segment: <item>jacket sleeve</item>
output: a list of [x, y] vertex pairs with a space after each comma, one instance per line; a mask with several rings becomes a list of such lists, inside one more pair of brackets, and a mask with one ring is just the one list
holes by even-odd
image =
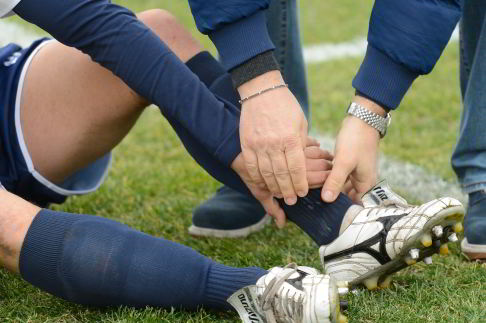
[[373, 8], [368, 31], [368, 48], [363, 62], [353, 81], [353, 87], [359, 92], [390, 109], [396, 109], [412, 83], [419, 75], [428, 74], [433, 68], [448, 42], [461, 16], [462, 0], [410, 0], [402, 1], [376, 0]]
[[217, 99], [188, 67], [149, 29], [127, 9], [111, 3], [107, 0], [42, 0], [23, 0], [13, 9], [21, 18], [38, 26], [49, 33], [63, 44], [76, 48], [90, 56], [92, 60], [114, 73], [139, 94], [160, 107], [163, 114], [177, 121], [198, 140], [207, 152], [228, 167], [241, 150], [238, 133], [239, 116], [225, 107], [226, 102]]
[[269, 36], [266, 23], [265, 11], [268, 7], [270, 0], [189, 0], [190, 7], [199, 31], [208, 35], [217, 48], [223, 64], [227, 70], [231, 70], [261, 53], [274, 49], [274, 46]]

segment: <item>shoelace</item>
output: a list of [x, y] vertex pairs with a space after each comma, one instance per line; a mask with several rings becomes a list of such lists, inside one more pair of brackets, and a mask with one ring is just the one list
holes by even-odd
[[297, 266], [294, 262], [284, 267], [284, 269], [293, 269], [289, 272], [278, 275], [271, 280], [265, 289], [262, 295], [263, 302], [262, 303], [262, 308], [268, 323], [277, 323], [274, 312], [274, 309], [278, 306], [284, 311], [286, 316], [294, 318], [293, 322], [302, 322], [303, 316], [303, 294], [296, 300], [288, 296], [288, 294], [283, 297], [278, 298], [279, 304], [275, 303], [277, 299], [275, 296], [280, 287], [283, 285], [290, 276], [297, 272]]

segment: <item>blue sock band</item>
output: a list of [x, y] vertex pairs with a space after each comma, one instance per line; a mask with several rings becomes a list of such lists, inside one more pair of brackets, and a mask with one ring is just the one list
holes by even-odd
[[287, 205], [282, 199], [279, 199], [279, 204], [283, 209], [288, 219], [295, 223], [315, 241], [318, 246], [329, 244], [339, 236], [340, 227], [346, 212], [353, 203], [346, 195], [341, 193], [334, 203], [327, 203], [321, 200], [321, 188], [317, 189], [310, 189], [308, 195], [302, 198], [298, 198], [297, 204], [291, 206]]
[[71, 214], [47, 210], [43, 210], [38, 213], [29, 229], [22, 248], [20, 258], [20, 273], [25, 280], [42, 289], [63, 299], [81, 304], [100, 306], [111, 306], [126, 305], [136, 307], [154, 306], [167, 308], [178, 307], [193, 309], [202, 306], [227, 309], [232, 307], [225, 301], [232, 293], [245, 286], [253, 284], [266, 272], [262, 269], [254, 267], [246, 268], [233, 268], [216, 263], [192, 249], [168, 240], [153, 237], [111, 220], [95, 216]]

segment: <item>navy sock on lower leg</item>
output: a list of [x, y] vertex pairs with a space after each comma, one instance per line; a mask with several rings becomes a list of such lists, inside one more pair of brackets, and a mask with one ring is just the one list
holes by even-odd
[[[320, 246], [331, 242], [338, 237], [341, 224], [347, 210], [352, 204], [351, 200], [344, 194], [340, 194], [334, 203], [327, 203], [323, 202], [320, 196], [321, 189], [311, 189], [306, 197], [297, 199], [298, 201], [295, 205], [291, 206], [286, 205], [283, 200], [278, 200], [284, 210], [288, 218], [295, 223], [304, 231]], [[230, 79], [222, 79], [227, 74], [219, 63], [207, 52], [201, 52], [185, 63], [200, 79], [204, 83], [216, 94], [231, 102], [237, 101], [238, 97], [234, 90], [226, 88], [224, 83], [231, 84]], [[189, 151], [194, 150], [192, 154], [195, 158], [203, 156], [204, 152], [198, 152], [194, 151], [197, 147], [197, 143], [191, 142], [189, 138], [182, 133], [184, 132], [177, 131]], [[245, 187], [237, 177], [227, 176], [223, 182], [233, 188], [235, 188], [241, 192], [248, 193]], [[214, 169], [215, 163], [199, 163], [209, 170]], [[220, 176], [226, 172], [223, 168], [209, 173]]]
[[308, 195], [302, 198], [298, 198], [297, 204], [290, 206], [286, 204], [283, 199], [279, 199], [279, 204], [283, 209], [288, 219], [295, 223], [315, 241], [319, 246], [328, 244], [338, 237], [341, 225], [346, 212], [353, 203], [346, 195], [341, 193], [334, 203], [327, 203], [321, 200], [321, 188], [318, 189], [310, 189]]
[[20, 273], [23, 278], [34, 285], [54, 295], [76, 303], [99, 306], [110, 306], [125, 305], [139, 307], [147, 306], [195, 308], [202, 306], [217, 308], [231, 308], [226, 300], [232, 293], [245, 286], [253, 284], [266, 272], [258, 267], [240, 268], [233, 268], [216, 263], [192, 249], [168, 240], [153, 237], [111, 220], [95, 216], [72, 214], [42, 209], [37, 215], [29, 229], [22, 248], [20, 258]]

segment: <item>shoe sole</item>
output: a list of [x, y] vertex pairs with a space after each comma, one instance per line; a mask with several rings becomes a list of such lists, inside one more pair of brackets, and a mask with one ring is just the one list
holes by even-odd
[[189, 234], [196, 236], [206, 237], [227, 238], [241, 238], [246, 237], [250, 234], [261, 230], [268, 224], [271, 222], [271, 216], [265, 215], [260, 221], [250, 226], [244, 228], [231, 230], [213, 229], [200, 227], [193, 225], [190, 226], [188, 230]]
[[[398, 271], [435, 254], [439, 253], [444, 255], [448, 253], [447, 243], [449, 242], [449, 236], [456, 232], [452, 229], [457, 227], [457, 232], [462, 231], [462, 222], [465, 209], [461, 206], [454, 206], [443, 210], [430, 219], [424, 226], [421, 231], [412, 236], [403, 247], [401, 253], [393, 260], [349, 282], [350, 288], [354, 288], [360, 285], [365, 285], [370, 291], [379, 287], [385, 288], [389, 287], [391, 280], [389, 276]], [[427, 234], [433, 236], [432, 229], [436, 226], [442, 226], [444, 229], [441, 239], [436, 239], [432, 245], [425, 246], [421, 241], [422, 237]], [[419, 249], [419, 257], [414, 260], [410, 259], [409, 253], [411, 249]], [[455, 225], [460, 222], [461, 225]]]
[[461, 249], [464, 254], [471, 260], [480, 260], [478, 261], [486, 262], [486, 245], [470, 244], [467, 240], [467, 238], [464, 238], [461, 243]]
[[[346, 300], [340, 300], [348, 292], [347, 284], [337, 282], [331, 276], [322, 274], [314, 276], [310, 284], [304, 280], [302, 284], [305, 291], [306, 289], [309, 302], [307, 302], [305, 311], [309, 313], [314, 313], [318, 310], [320, 312], [318, 317], [317, 312], [314, 317], [312, 314], [310, 322], [348, 323], [348, 319], [342, 312], [347, 309], [348, 303]], [[324, 299], [324, 302], [317, 302], [311, 296], [316, 294], [327, 295], [328, 297]], [[345, 289], [347, 291], [341, 294], [339, 291], [340, 287]], [[319, 280], [319, 284], [315, 284], [315, 280]], [[326, 311], [330, 311], [327, 314]]]

